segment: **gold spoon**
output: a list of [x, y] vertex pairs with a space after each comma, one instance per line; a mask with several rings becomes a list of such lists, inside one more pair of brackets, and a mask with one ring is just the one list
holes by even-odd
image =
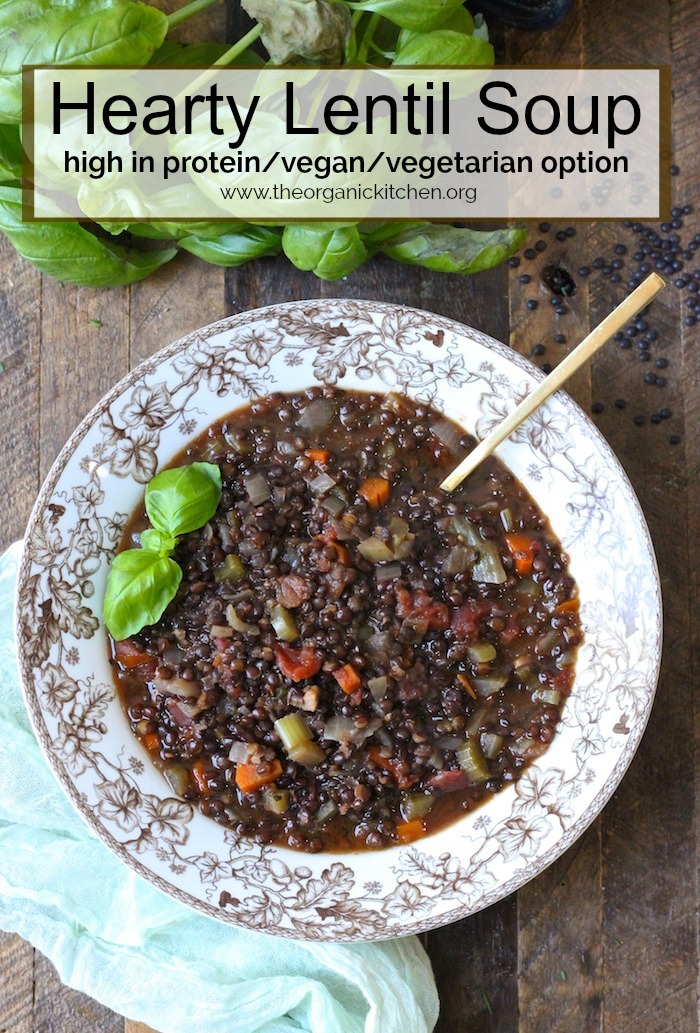
[[646, 279], [584, 338], [540, 384], [517, 405], [513, 412], [492, 430], [459, 464], [439, 485], [445, 492], [451, 492], [528, 417], [572, 376], [595, 352], [651, 302], [666, 285], [662, 277], [652, 272]]

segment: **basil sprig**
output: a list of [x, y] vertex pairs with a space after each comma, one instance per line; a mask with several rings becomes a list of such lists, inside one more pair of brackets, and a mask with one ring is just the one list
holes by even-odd
[[157, 621], [175, 596], [183, 576], [181, 568], [171, 557], [180, 536], [201, 527], [214, 515], [221, 496], [221, 472], [217, 465], [205, 463], [195, 463], [186, 466], [166, 469], [152, 479], [145, 492], [145, 508], [152, 526], [141, 533], [141, 548], [120, 552], [114, 559], [108, 576], [103, 609], [104, 620], [111, 635], [117, 640], [125, 639]]

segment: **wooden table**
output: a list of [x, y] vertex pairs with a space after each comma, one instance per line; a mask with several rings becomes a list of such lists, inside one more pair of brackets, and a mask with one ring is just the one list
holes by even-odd
[[[652, 531], [663, 583], [666, 629], [662, 676], [649, 726], [629, 773], [601, 816], [560, 860], [520, 891], [478, 915], [426, 935], [425, 944], [433, 962], [442, 1004], [438, 1033], [694, 1033], [698, 1028], [698, 828], [694, 792], [694, 686], [698, 676], [700, 489], [700, 355], [697, 329], [684, 325], [683, 293], [672, 286], [654, 306], [654, 326], [660, 331], [651, 357], [668, 359], [665, 388], [644, 383], [643, 374], [656, 365], [638, 361], [637, 350], [608, 346], [570, 388], [584, 410], [599, 402], [604, 408], [594, 418], [630, 475]], [[81, 417], [134, 363], [199, 325], [257, 305], [313, 296], [348, 296], [402, 302], [449, 315], [480, 328], [529, 356], [535, 343], [546, 345], [539, 362], [555, 362], [622, 296], [622, 285], [578, 276], [578, 268], [621, 241], [634, 245], [631, 234], [616, 225], [578, 225], [576, 235], [557, 241], [558, 224], [543, 235], [533, 225], [531, 242], [545, 238], [548, 250], [514, 271], [504, 267], [470, 278], [436, 275], [376, 260], [341, 283], [325, 284], [277, 259], [226, 272], [184, 256], [141, 285], [118, 291], [83, 291], [42, 277], [5, 245], [0, 248], [0, 438], [4, 455], [1, 492], [6, 501], [1, 546], [22, 534], [35, 495], [58, 450]], [[513, 64], [672, 64], [674, 158], [682, 172], [674, 180], [675, 204], [698, 201], [700, 142], [697, 99], [700, 88], [700, 6], [696, 0], [583, 0], [561, 26], [542, 35], [496, 30], [499, 62]], [[134, 1033], [144, 1029], [61, 985], [50, 963], [17, 937], [0, 937], [0, 1031], [7, 1033]], [[578, 284], [569, 315], [554, 320], [539, 271], [552, 261], [569, 269]], [[231, 10], [227, 26], [223, 13], [201, 15], [186, 26], [188, 38], [232, 38], [236, 14]], [[653, 424], [650, 413], [670, 408], [672, 416]], [[691, 235], [700, 229], [697, 213], [685, 220]], [[526, 288], [518, 280], [525, 268], [533, 280]], [[565, 333], [566, 344], [554, 344], [554, 333]], [[539, 298], [539, 308], [527, 309], [527, 298]], [[643, 427], [632, 422], [637, 413], [647, 417]]]

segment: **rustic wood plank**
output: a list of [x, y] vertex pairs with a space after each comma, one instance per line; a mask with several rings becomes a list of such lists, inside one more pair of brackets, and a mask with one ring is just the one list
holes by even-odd
[[42, 284], [40, 462], [42, 477], [46, 474], [57, 453], [79, 422], [108, 389], [127, 371], [129, 331], [128, 290], [86, 290], [45, 278]]
[[0, 551], [4, 550], [9, 543], [22, 535], [39, 485], [38, 434], [39, 388], [39, 323], [40, 319], [39, 274], [19, 256], [4, 237], [0, 242], [0, 263], [3, 273], [0, 289], [0, 323], [3, 329], [0, 358], [0, 435], [4, 450], [0, 488], [5, 504], [3, 526], [0, 532]]
[[0, 1033], [31, 1033], [32, 1027], [34, 987], [34, 949], [18, 936], [0, 932]]
[[131, 287], [130, 316], [130, 367], [135, 366], [159, 349], [207, 323], [215, 321], [225, 316], [224, 270], [206, 263], [184, 253], [146, 280]]
[[35, 988], [33, 1033], [103, 1033], [123, 1033], [123, 1019], [85, 995], [69, 988], [62, 984], [52, 964], [37, 951], [35, 955]]

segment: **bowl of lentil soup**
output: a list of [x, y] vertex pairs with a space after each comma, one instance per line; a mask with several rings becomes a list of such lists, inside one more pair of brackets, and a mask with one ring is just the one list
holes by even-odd
[[[512, 891], [558, 857], [600, 811], [631, 761], [651, 708], [659, 663], [661, 618], [657, 572], [644, 520], [624, 472], [587, 418], [562, 391], [549, 401], [459, 491], [445, 497], [436, 486], [474, 436], [483, 437], [541, 376], [525, 359], [477, 331], [430, 313], [379, 303], [325, 300], [291, 303], [237, 315], [173, 343], [118, 384], [72, 435], [45, 483], [30, 521], [18, 589], [18, 642], [25, 695], [38, 737], [61, 783], [91, 828], [129, 865], [173, 896], [214, 918], [291, 937], [355, 941], [417, 932], [467, 916]], [[101, 608], [113, 554], [144, 543], [144, 490], [159, 469], [195, 462], [219, 469], [222, 489], [214, 516], [178, 538], [173, 555], [184, 574], [174, 600], [145, 626], [110, 638]]]

